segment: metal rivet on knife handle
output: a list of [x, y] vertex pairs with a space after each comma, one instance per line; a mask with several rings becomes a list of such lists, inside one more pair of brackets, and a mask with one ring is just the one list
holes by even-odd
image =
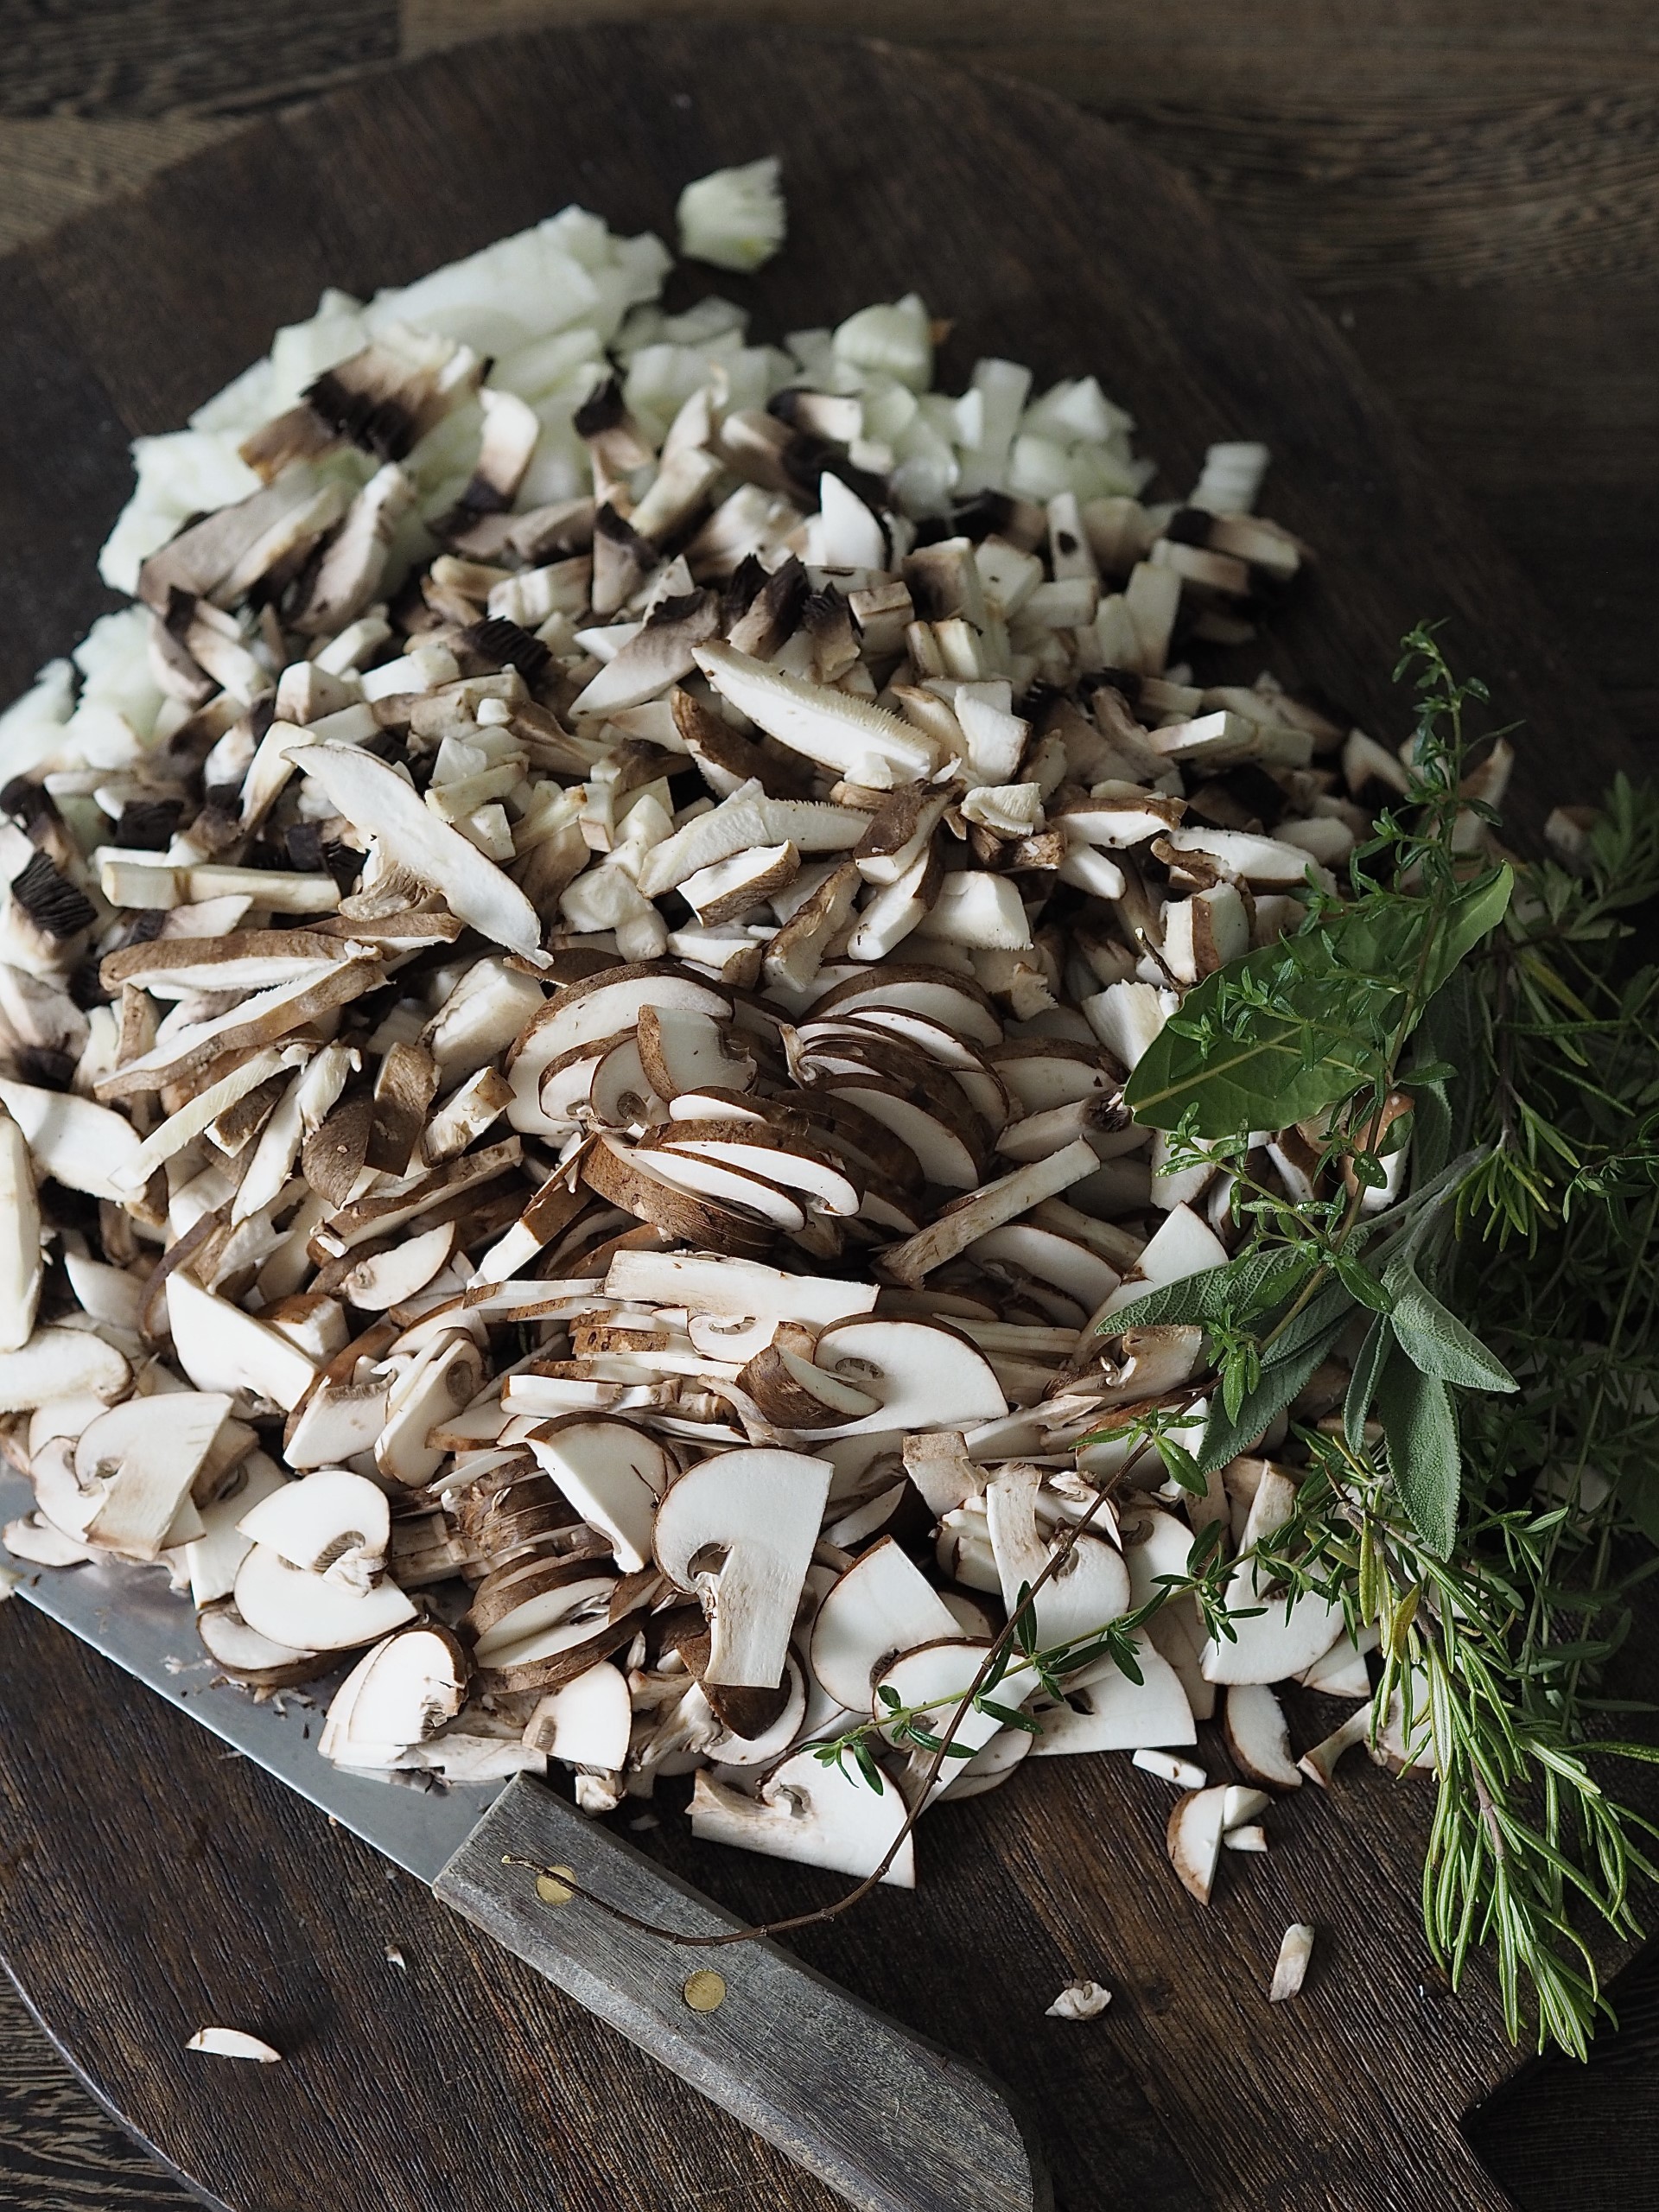
[[547, 1904], [559, 1906], [569, 1902], [574, 1891], [560, 1877], [563, 1877], [572, 1885], [575, 1880], [574, 1870], [566, 1866], [557, 1866], [538, 1875], [536, 1884], [537, 1895]]
[[683, 1994], [686, 2004], [696, 2012], [708, 2013], [716, 2011], [724, 2001], [728, 1993], [728, 1986], [723, 1977], [714, 1969], [703, 1969], [693, 1974], [683, 1985]]

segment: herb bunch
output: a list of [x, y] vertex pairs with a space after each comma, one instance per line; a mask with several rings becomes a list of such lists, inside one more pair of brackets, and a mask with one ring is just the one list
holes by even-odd
[[[1646, 1745], [1611, 1742], [1600, 1674], [1630, 1629], [1631, 1591], [1659, 1565], [1659, 969], [1640, 963], [1627, 915], [1659, 894], [1659, 795], [1619, 781], [1586, 837], [1582, 865], [1483, 863], [1490, 819], [1466, 720], [1485, 692], [1453, 677], [1429, 630], [1405, 641], [1420, 702], [1409, 791], [1354, 857], [1347, 904], [1313, 895], [1302, 929], [1194, 989], [1136, 1070], [1127, 1095], [1140, 1116], [1168, 1131], [1173, 1169], [1210, 1160], [1229, 1176], [1241, 1242], [1229, 1265], [1152, 1292], [1112, 1325], [1192, 1323], [1205, 1328], [1215, 1395], [1202, 1438], [1176, 1476], [1192, 1488], [1267, 1433], [1306, 1465], [1294, 1519], [1262, 1548], [1262, 1575], [1341, 1602], [1352, 1628], [1376, 1627], [1384, 1659], [1372, 1719], [1399, 1765], [1433, 1772], [1438, 1798], [1424, 1872], [1425, 1929], [1455, 1986], [1472, 1947], [1493, 1949], [1508, 2025], [1581, 2054], [1604, 2000], [1582, 1918], [1632, 1936], [1631, 1878], [1655, 1875], [1649, 1821], [1605, 1794], [1591, 1761], [1656, 1756]], [[1261, 1166], [1259, 1130], [1300, 1134], [1306, 1187]], [[1340, 1410], [1297, 1421], [1335, 1388]]]

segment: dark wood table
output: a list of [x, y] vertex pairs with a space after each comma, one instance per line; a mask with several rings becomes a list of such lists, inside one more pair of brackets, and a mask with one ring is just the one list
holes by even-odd
[[[1403, 0], [1362, 16], [1307, 0], [1264, 0], [1231, 16], [1203, 0], [1016, 8], [1007, 0], [969, 0], [946, 12], [919, 0], [850, 1], [835, 20], [1040, 79], [1108, 115], [1193, 176], [1214, 201], [1287, 263], [1332, 315], [1447, 473], [1473, 495], [1554, 609], [1563, 632], [1638, 740], [1653, 730], [1654, 682], [1642, 653], [1659, 467], [1659, 383], [1649, 369], [1659, 313], [1659, 24], [1637, 0], [1583, 0], [1571, 11], [1484, 0]], [[478, 32], [599, 15], [823, 21], [798, 0], [582, 10], [511, 0], [290, 0], [279, 16], [247, 1], [134, 0], [32, 8], [0, 3], [0, 247], [12, 245], [227, 131], [248, 111]], [[1621, 1998], [1626, 2032], [1606, 2042], [1589, 2071], [1547, 2068], [1503, 2095], [1476, 2133], [1486, 2161], [1524, 2207], [1659, 2204], [1659, 2102], [1649, 2083], [1659, 2039], [1659, 1972], [1637, 1971]], [[0, 1996], [0, 2205], [67, 2212], [69, 2206], [179, 2206], [188, 2200], [93, 2108], [9, 1998]]]

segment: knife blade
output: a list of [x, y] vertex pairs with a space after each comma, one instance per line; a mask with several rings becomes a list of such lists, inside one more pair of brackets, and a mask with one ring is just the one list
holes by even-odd
[[[17, 1593], [426, 1884], [435, 1896], [863, 2212], [1050, 2212], [1053, 2200], [1039, 2151], [1004, 2089], [982, 2071], [876, 2011], [769, 1941], [691, 1950], [627, 1926], [578, 1896], [550, 1904], [518, 1860], [569, 1869], [581, 1887], [650, 1923], [690, 1936], [735, 1930], [741, 1921], [525, 1775], [499, 1783], [410, 1788], [337, 1767], [320, 1758], [301, 1708], [254, 1698], [219, 1677], [195, 1640], [191, 1611], [154, 1573], [100, 1561], [68, 1569], [26, 1571]], [[29, 1484], [10, 1469], [0, 1473], [0, 1524], [33, 1507]]]

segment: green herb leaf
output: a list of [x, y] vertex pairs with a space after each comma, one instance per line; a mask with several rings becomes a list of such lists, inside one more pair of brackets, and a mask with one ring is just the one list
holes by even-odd
[[1451, 1552], [1456, 1535], [1461, 1485], [1461, 1459], [1456, 1420], [1450, 1393], [1442, 1379], [1424, 1374], [1396, 1345], [1384, 1366], [1376, 1392], [1376, 1407], [1383, 1428], [1390, 1478], [1424, 1546], [1434, 1556], [1444, 1560]]
[[1041, 1733], [1039, 1723], [1025, 1713], [981, 1696], [976, 1701], [979, 1710], [1004, 1726], [1034, 1735]]
[[1394, 1334], [1402, 1351], [1424, 1375], [1468, 1389], [1512, 1394], [1518, 1387], [1513, 1376], [1475, 1335], [1411, 1274], [1396, 1295], [1391, 1316]]
[[1212, 1406], [1198, 1460], [1200, 1471], [1206, 1475], [1225, 1465], [1249, 1447], [1280, 1412], [1286, 1408], [1325, 1357], [1343, 1330], [1348, 1310], [1345, 1300], [1341, 1316], [1289, 1355], [1265, 1367], [1258, 1387], [1248, 1395], [1236, 1416], [1229, 1417], [1223, 1407]]
[[1344, 1407], [1344, 1434], [1351, 1450], [1357, 1452], [1362, 1448], [1364, 1428], [1384, 1364], [1393, 1349], [1393, 1331], [1388, 1316], [1379, 1314], [1371, 1325], [1353, 1367]]
[[1221, 1266], [1161, 1285], [1112, 1314], [1102, 1325], [1103, 1333], [1117, 1334], [1127, 1329], [1152, 1325], [1206, 1324], [1229, 1318], [1239, 1321], [1274, 1310], [1294, 1296], [1311, 1271], [1312, 1262], [1303, 1251], [1275, 1248], [1251, 1250]]

